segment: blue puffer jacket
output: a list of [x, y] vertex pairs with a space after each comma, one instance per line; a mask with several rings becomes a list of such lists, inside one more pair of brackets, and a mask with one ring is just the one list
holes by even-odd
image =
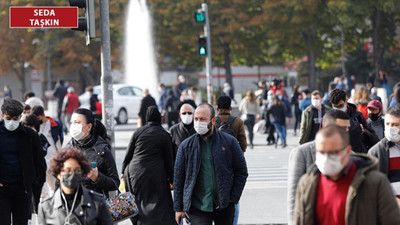
[[[214, 170], [217, 188], [218, 200], [218, 206], [221, 208], [226, 208], [230, 201], [237, 203], [239, 200], [245, 185], [248, 174], [246, 162], [240, 147], [236, 139], [232, 136], [214, 129], [214, 133], [212, 136], [212, 151]], [[182, 142], [178, 150], [175, 164], [174, 175], [174, 211], [189, 211], [191, 204], [191, 199], [200, 167], [201, 162], [200, 145], [200, 135], [195, 134]]]

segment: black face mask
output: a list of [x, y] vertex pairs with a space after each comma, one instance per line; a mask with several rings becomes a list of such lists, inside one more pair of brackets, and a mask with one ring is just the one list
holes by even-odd
[[378, 114], [374, 114], [370, 113], [368, 114], [369, 118], [373, 121], [377, 121], [380, 117], [378, 112]]
[[64, 174], [63, 177], [63, 182], [62, 182], [65, 187], [72, 189], [76, 189], [80, 184], [83, 178], [82, 173], [72, 173], [70, 174]]

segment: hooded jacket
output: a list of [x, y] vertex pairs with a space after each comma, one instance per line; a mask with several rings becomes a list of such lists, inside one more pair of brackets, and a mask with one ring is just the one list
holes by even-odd
[[[357, 169], [349, 189], [346, 201], [345, 217], [346, 225], [396, 225], [400, 224], [400, 212], [398, 207], [389, 182], [384, 174], [377, 171], [377, 167], [378, 163], [376, 158], [368, 156], [364, 154], [357, 154], [349, 156], [356, 165]], [[301, 179], [298, 186], [295, 204], [295, 215], [294, 224], [299, 225], [311, 225], [316, 224], [315, 206], [319, 179], [321, 174], [315, 163]]]

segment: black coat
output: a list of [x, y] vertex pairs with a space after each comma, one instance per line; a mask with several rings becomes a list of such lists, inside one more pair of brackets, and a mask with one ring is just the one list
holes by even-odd
[[80, 143], [72, 138], [71, 142], [67, 145], [71, 145], [76, 148], [82, 150], [84, 154], [90, 162], [96, 162], [99, 174], [97, 182], [95, 183], [89, 179], [85, 179], [83, 183], [86, 188], [93, 190], [100, 193], [105, 194], [108, 198], [108, 192], [118, 190], [120, 182], [116, 165], [115, 160], [111, 152], [109, 143], [99, 136], [96, 137], [91, 135], [86, 138]]
[[[39, 136], [36, 132], [29, 128], [27, 128], [20, 123], [19, 127], [14, 131], [18, 138], [17, 146], [19, 154], [18, 155], [20, 164], [22, 171], [22, 179], [25, 189], [27, 193], [31, 193], [33, 184], [35, 186], [42, 186], [45, 181], [46, 175], [46, 163], [44, 158], [43, 153], [41, 142]], [[4, 121], [0, 121], [0, 126], [4, 126]]]
[[146, 125], [136, 130], [133, 135], [129, 144], [125, 158], [122, 165], [122, 170], [124, 174], [126, 182], [126, 188], [135, 195], [139, 211], [138, 220], [137, 224], [154, 225], [165, 225], [176, 224], [174, 217], [173, 204], [169, 184], [173, 182], [172, 144], [170, 135], [161, 126], [159, 122], [153, 122], [150, 120]]
[[146, 123], [146, 112], [148, 108], [148, 107], [152, 106], [156, 106], [156, 102], [154, 98], [149, 94], [142, 99], [141, 104], [138, 115], [140, 116], [142, 121], [142, 125], [145, 125]]
[[173, 155], [173, 159], [177, 158], [176, 157], [177, 150], [180, 144], [187, 138], [196, 133], [195, 129], [194, 128], [193, 123], [188, 126], [189, 130], [181, 121], [180, 123], [176, 124], [170, 128], [170, 132], [172, 139], [174, 153]]

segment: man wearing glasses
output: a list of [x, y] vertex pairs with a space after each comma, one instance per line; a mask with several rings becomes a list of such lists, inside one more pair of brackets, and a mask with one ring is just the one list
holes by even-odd
[[377, 171], [378, 162], [376, 158], [361, 154], [351, 154], [351, 147], [349, 144], [349, 137], [345, 130], [335, 125], [330, 125], [320, 130], [317, 134], [315, 139], [316, 159], [315, 163], [301, 179], [298, 186], [295, 204], [295, 218], [294, 223], [297, 225], [310, 225], [308, 224], [331, 225], [347, 224], [358, 225], [370, 225], [374, 224], [391, 225], [400, 224], [400, 212], [393, 195], [392, 189], [385, 175]]
[[180, 111], [179, 116], [181, 120], [182, 121], [177, 124], [173, 125], [170, 129], [170, 133], [172, 138], [172, 140], [174, 147], [174, 153], [173, 155], [175, 160], [177, 150], [180, 144], [187, 138], [196, 133], [196, 132], [193, 125], [193, 119], [194, 107], [189, 104], [183, 104], [180, 109]]

